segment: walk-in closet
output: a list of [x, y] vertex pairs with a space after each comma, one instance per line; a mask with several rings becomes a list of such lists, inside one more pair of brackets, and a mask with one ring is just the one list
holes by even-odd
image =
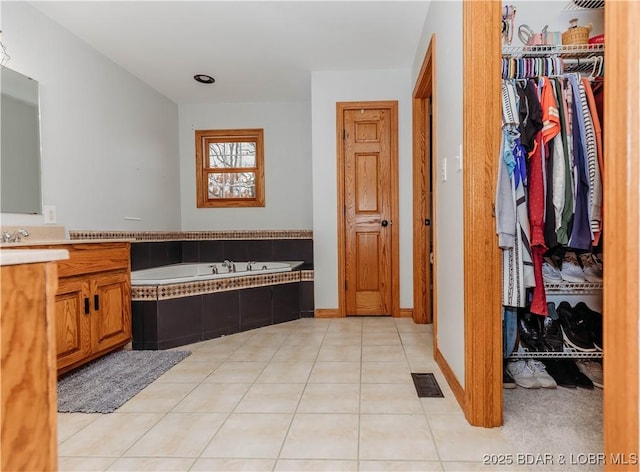
[[563, 457], [580, 470], [600, 470], [602, 466], [592, 454], [602, 452], [603, 324], [602, 302], [603, 266], [602, 236], [606, 229], [606, 204], [603, 200], [604, 99], [605, 73], [604, 0], [568, 0], [540, 2], [515, 1], [502, 3], [502, 133], [497, 175], [495, 204], [496, 230], [502, 255], [503, 362], [504, 427], [522, 451], [533, 455], [523, 459], [523, 465], [547, 467]]

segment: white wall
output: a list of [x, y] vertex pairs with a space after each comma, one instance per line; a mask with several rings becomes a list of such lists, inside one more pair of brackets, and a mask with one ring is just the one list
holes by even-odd
[[393, 223], [400, 225], [400, 304], [402, 308], [411, 308], [413, 304], [412, 261], [412, 202], [411, 105], [410, 72], [407, 68], [398, 70], [322, 71], [312, 73], [312, 92], [311, 107], [312, 111], [313, 201], [314, 263], [315, 308], [334, 309], [338, 307], [337, 252], [337, 207], [336, 102], [357, 101], [397, 100], [399, 104], [399, 220]]
[[[464, 388], [464, 297], [463, 232], [463, 185], [462, 172], [456, 172], [455, 160], [462, 142], [463, 118], [462, 100], [463, 96], [462, 51], [462, 1], [435, 1], [430, 3], [425, 25], [412, 70], [412, 84], [416, 82], [432, 33], [436, 34], [435, 67], [436, 73], [434, 97], [436, 147], [435, 151], [437, 167], [434, 171], [437, 177], [434, 228], [437, 239], [436, 257], [437, 261], [437, 293], [434, 294], [437, 302], [438, 330], [437, 334], [439, 349], [460, 383]], [[446, 157], [448, 174], [446, 183], [441, 180], [442, 160]]]
[[[106, 58], [25, 2], [2, 2], [2, 40], [11, 58], [7, 66], [36, 80], [40, 83], [43, 203], [57, 206], [57, 223], [69, 229], [149, 230], [176, 230], [180, 224], [178, 164], [178, 106]], [[1, 217], [3, 225], [38, 225], [44, 222], [42, 215], [22, 215], [3, 213]], [[142, 221], [125, 221], [124, 216], [140, 217]]]
[[[235, 103], [213, 104], [181, 104], [179, 108], [180, 176], [182, 230], [231, 230], [272, 229], [276, 230], [299, 229], [312, 229], [311, 161], [310, 102], [294, 102], [290, 103]], [[238, 129], [243, 128], [264, 128], [265, 190], [265, 208], [197, 208], [195, 177], [195, 148], [194, 129]]]

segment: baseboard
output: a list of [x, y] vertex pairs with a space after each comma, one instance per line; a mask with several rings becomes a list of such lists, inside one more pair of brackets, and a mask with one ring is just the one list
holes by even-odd
[[399, 317], [404, 318], [413, 318], [413, 308], [400, 308], [400, 310]]
[[441, 370], [445, 378], [462, 410], [465, 411], [465, 395], [464, 390], [451, 368], [437, 347], [434, 345], [434, 358]]
[[342, 317], [339, 311], [339, 309], [335, 308], [337, 309], [315, 309], [315, 317], [318, 318], [340, 318]]

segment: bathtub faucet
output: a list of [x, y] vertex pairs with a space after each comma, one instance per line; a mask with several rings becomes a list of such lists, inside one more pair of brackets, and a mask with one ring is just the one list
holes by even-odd
[[222, 265], [227, 268], [229, 273], [234, 272], [236, 272], [236, 267], [234, 262], [233, 261], [225, 260]]
[[257, 263], [254, 261], [250, 261], [248, 262], [247, 263], [247, 271], [252, 271], [253, 269], [253, 264]]
[[214, 264], [215, 265], [210, 265], [209, 268], [211, 268], [212, 272], [212, 274], [217, 274], [219, 273], [218, 270], [217, 266]]

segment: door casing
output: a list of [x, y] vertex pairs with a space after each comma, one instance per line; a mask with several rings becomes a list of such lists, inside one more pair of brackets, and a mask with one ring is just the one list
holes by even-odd
[[391, 200], [390, 204], [391, 214], [388, 219], [393, 223], [389, 226], [391, 233], [391, 272], [389, 281], [391, 288], [391, 313], [393, 317], [400, 317], [399, 288], [399, 239], [398, 176], [398, 101], [365, 101], [361, 102], [337, 102], [336, 107], [337, 176], [337, 186], [338, 190], [337, 203], [338, 257], [338, 317], [346, 317], [345, 289], [346, 261], [345, 222], [344, 210], [345, 206], [345, 196], [344, 187], [345, 175], [344, 166], [345, 160], [343, 142], [344, 117], [343, 116], [345, 110], [375, 109], [389, 109], [392, 127], [390, 139], [391, 165], [391, 186], [390, 190]]

